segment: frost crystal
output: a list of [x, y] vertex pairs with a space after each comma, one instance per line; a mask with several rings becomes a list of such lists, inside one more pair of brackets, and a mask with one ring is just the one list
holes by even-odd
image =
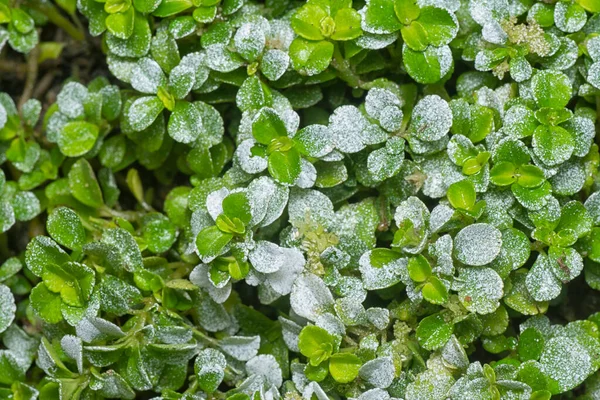
[[446, 101], [436, 95], [429, 95], [420, 100], [414, 108], [412, 116], [412, 132], [418, 139], [429, 142], [438, 140], [448, 133], [452, 124], [452, 112]]

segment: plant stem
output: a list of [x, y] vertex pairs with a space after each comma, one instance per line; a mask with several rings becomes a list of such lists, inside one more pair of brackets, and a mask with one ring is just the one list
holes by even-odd
[[20, 110], [25, 102], [30, 99], [34, 89], [37, 80], [38, 72], [38, 62], [40, 51], [39, 45], [36, 45], [31, 51], [28, 56], [27, 61], [27, 72], [25, 84], [23, 92], [20, 98], [18, 106], [19, 110]]
[[352, 69], [349, 62], [342, 56], [338, 43], [334, 43], [334, 51], [333, 58], [331, 64], [332, 67], [338, 71], [338, 77], [347, 83], [354, 88], [361, 88], [364, 84], [358, 75]]

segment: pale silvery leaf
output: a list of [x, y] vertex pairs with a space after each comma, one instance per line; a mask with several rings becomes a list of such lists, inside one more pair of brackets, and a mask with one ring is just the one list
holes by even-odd
[[420, 100], [413, 109], [411, 125], [411, 133], [421, 140], [429, 142], [439, 140], [448, 133], [452, 124], [452, 112], [447, 102], [437, 95], [428, 95]]
[[460, 269], [459, 276], [453, 283], [453, 289], [458, 290], [459, 298], [467, 310], [481, 314], [488, 314], [493, 312], [499, 307], [499, 301], [502, 297], [504, 284], [501, 278], [495, 271], [490, 268], [464, 268]]
[[131, 80], [131, 84], [133, 88], [142, 93], [149, 94], [155, 94], [158, 92], [158, 88], [167, 84], [167, 80], [162, 70], [157, 62], [150, 58], [142, 58], [137, 62], [132, 71]]
[[455, 335], [453, 335], [446, 343], [441, 352], [442, 360], [446, 366], [453, 369], [466, 370], [469, 365], [469, 360], [462, 343], [459, 342]]
[[136, 64], [136, 59], [123, 58], [113, 54], [110, 52], [107, 56], [107, 62], [109, 71], [119, 80], [126, 83], [130, 83], [134, 68]]
[[378, 388], [384, 389], [390, 386], [395, 376], [395, 367], [391, 358], [392, 357], [379, 357], [375, 359], [367, 362], [359, 369], [359, 376], [369, 384]]
[[429, 254], [437, 259], [433, 271], [438, 274], [450, 276], [454, 274], [454, 265], [452, 256], [453, 244], [452, 237], [448, 234], [447, 234], [440, 237], [428, 247]]
[[382, 142], [387, 138], [387, 134], [382, 129], [368, 121], [356, 107], [347, 105], [335, 109], [329, 120], [329, 128], [336, 148], [345, 153], [355, 153], [363, 149], [368, 145]]
[[290, 297], [290, 303], [292, 308], [296, 314], [309, 320], [313, 321], [317, 318], [319, 314], [323, 313], [329, 310], [333, 307], [333, 296], [321, 278], [311, 273], [305, 273], [297, 278], [293, 285]]
[[337, 316], [331, 313], [327, 312], [319, 315], [315, 321], [315, 325], [325, 330], [332, 335], [338, 340], [346, 334], [346, 328], [344, 322]]
[[212, 192], [207, 196], [206, 203], [206, 207], [209, 214], [215, 221], [219, 215], [223, 212], [222, 201], [223, 203], [224, 198], [228, 196], [230, 192], [227, 188], [221, 188]]
[[449, 222], [453, 216], [455, 211], [453, 208], [446, 204], [440, 203], [431, 211], [430, 220], [429, 222], [431, 231], [434, 233], [443, 228], [445, 224]]
[[210, 279], [209, 274], [209, 266], [205, 264], [200, 264], [194, 268], [190, 274], [189, 279], [192, 283], [206, 290], [209, 295], [216, 303], [221, 304], [225, 302], [229, 297], [231, 293], [232, 287], [231, 281], [227, 280], [225, 284], [220, 287], [215, 286]]
[[248, 226], [268, 226], [280, 217], [287, 204], [289, 196], [289, 189], [286, 187], [277, 183], [272, 178], [263, 176], [253, 180], [248, 186], [247, 195], [250, 203], [252, 218]]
[[540, 253], [532, 267], [528, 273], [525, 282], [528, 290], [534, 300], [539, 301], [548, 301], [554, 299], [560, 294], [562, 287], [561, 282], [553, 275], [550, 265], [550, 261], [547, 255]]
[[303, 189], [308, 189], [314, 186], [317, 176], [317, 171], [313, 164], [302, 157], [301, 162], [301, 171], [295, 183], [296, 186]]
[[81, 374], [83, 373], [83, 350], [82, 341], [79, 337], [72, 335], [66, 335], [61, 338], [61, 347], [67, 356], [76, 362], [78, 372]]
[[266, 275], [266, 281], [271, 288], [279, 295], [288, 295], [292, 290], [293, 285], [296, 279], [303, 270], [304, 269], [305, 261], [304, 257], [298, 249], [292, 248], [279, 248], [282, 250], [284, 261], [283, 265], [275, 272]]
[[0, 284], [0, 333], [4, 332], [11, 324], [14, 319], [16, 310], [16, 306], [14, 297], [10, 288], [6, 285]]
[[587, 20], [587, 16], [585, 10], [581, 7], [575, 6], [575, 4], [565, 2], [561, 2], [556, 4], [554, 11], [554, 19], [556, 27], [562, 31], [568, 33], [573, 33], [579, 31], [585, 24]]
[[253, 139], [247, 139], [240, 143], [236, 149], [234, 158], [236, 162], [240, 167], [244, 171], [250, 174], [257, 174], [267, 169], [267, 158], [252, 154], [252, 148], [257, 144]]
[[125, 336], [125, 334], [120, 327], [109, 321], [96, 317], [89, 317], [81, 320], [76, 326], [76, 330], [77, 336], [81, 338], [84, 342], [89, 343], [111, 337], [119, 338]]
[[443, 399], [447, 397], [446, 395], [454, 382], [454, 379], [451, 374], [442, 368], [437, 370], [429, 369], [417, 375], [415, 381], [408, 384], [405, 397], [406, 400], [430, 400]]
[[265, 77], [271, 81], [275, 81], [279, 79], [286, 71], [290, 63], [290, 59], [288, 53], [284, 51], [276, 49], [272, 49], [265, 52], [262, 58], [261, 63], [261, 70]]
[[246, 363], [246, 372], [250, 375], [259, 375], [263, 377], [269, 385], [273, 385], [277, 388], [281, 386], [283, 381], [282, 372], [277, 361], [273, 355], [269, 354], [262, 354], [253, 358]]
[[289, 219], [292, 224], [297, 226], [305, 222], [307, 218], [318, 223], [328, 226], [335, 218], [332, 201], [326, 195], [318, 191], [309, 189], [291, 189], [288, 207]]
[[247, 361], [255, 357], [260, 346], [260, 336], [231, 336], [220, 340], [219, 345], [220, 349], [230, 356], [241, 361]]
[[68, 82], [61, 90], [57, 97], [57, 102], [60, 112], [70, 118], [76, 118], [82, 116], [84, 113], [84, 108], [83, 103], [88, 94], [88, 89], [80, 83], [74, 82]]
[[281, 325], [282, 329], [282, 335], [287, 347], [292, 351], [296, 352], [300, 352], [298, 345], [298, 337], [302, 329], [302, 327], [295, 322], [290, 319], [287, 319], [279, 315], [278, 319]]
[[7, 121], [7, 117], [8, 118], [6, 110], [2, 104], [0, 104], [0, 129], [4, 128], [5, 125]]
[[368, 290], [375, 290], [390, 287], [401, 281], [405, 281], [406, 275], [407, 275], [406, 268], [408, 262], [406, 258], [400, 258], [390, 262], [379, 269], [371, 264], [371, 251], [368, 251], [361, 256], [359, 262], [359, 268], [362, 277], [364, 288]]
[[456, 235], [454, 243], [454, 255], [459, 261], [467, 265], [476, 266], [480, 266], [485, 265], [493, 261], [499, 255], [502, 244], [502, 235], [500, 231], [491, 225], [483, 223], [476, 223], [468, 226], [464, 228]]
[[600, 225], [600, 192], [593, 192], [587, 199], [584, 204], [585, 207], [594, 221], [594, 225]]
[[302, 394], [302, 399], [312, 399], [316, 397], [317, 400], [329, 400], [329, 397], [317, 382], [311, 381], [304, 387]]
[[272, 273], [278, 271], [283, 266], [286, 261], [283, 249], [276, 244], [266, 241], [258, 241], [255, 248], [249, 253], [249, 259], [253, 267], [258, 271], [262, 273]]
[[584, 347], [575, 340], [567, 337], [555, 337], [548, 340], [544, 347], [540, 360], [541, 369], [544, 374], [557, 381], [561, 392], [567, 391], [574, 388], [584, 381], [587, 376], [594, 371], [590, 356]]

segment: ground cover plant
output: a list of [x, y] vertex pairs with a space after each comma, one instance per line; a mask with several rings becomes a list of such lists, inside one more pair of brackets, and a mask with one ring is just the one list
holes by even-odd
[[349, 399], [370, 400], [600, 399], [600, 155], [596, 139], [600, 130], [600, 0], [77, 0], [0, 0], [0, 399], [221, 399], [244, 400]]

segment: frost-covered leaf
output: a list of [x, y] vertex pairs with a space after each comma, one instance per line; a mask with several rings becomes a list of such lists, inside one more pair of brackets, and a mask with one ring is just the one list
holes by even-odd
[[499, 255], [502, 245], [502, 235], [500, 231], [491, 225], [483, 223], [479, 223], [470, 225], [459, 231], [454, 240], [454, 256], [461, 262], [467, 265], [476, 266], [480, 266], [488, 264], [494, 260]]
[[388, 134], [376, 125], [370, 123], [355, 106], [342, 106], [335, 109], [329, 120], [329, 129], [336, 148], [345, 153], [355, 153], [366, 147], [367, 145], [379, 143], [385, 140]]
[[395, 367], [390, 357], [380, 357], [367, 362], [359, 369], [359, 376], [368, 383], [373, 386], [384, 389], [390, 386], [395, 376]]
[[333, 307], [333, 297], [331, 293], [324, 283], [322, 279], [311, 273], [305, 273], [297, 278], [292, 288], [290, 299], [291, 306], [295, 313], [305, 318], [313, 321], [321, 314], [329, 310]]
[[458, 292], [460, 300], [467, 310], [481, 314], [488, 314], [494, 312], [499, 306], [499, 301], [503, 295], [503, 282], [499, 275], [493, 270], [489, 268], [464, 268], [460, 270], [459, 276], [453, 285]]

